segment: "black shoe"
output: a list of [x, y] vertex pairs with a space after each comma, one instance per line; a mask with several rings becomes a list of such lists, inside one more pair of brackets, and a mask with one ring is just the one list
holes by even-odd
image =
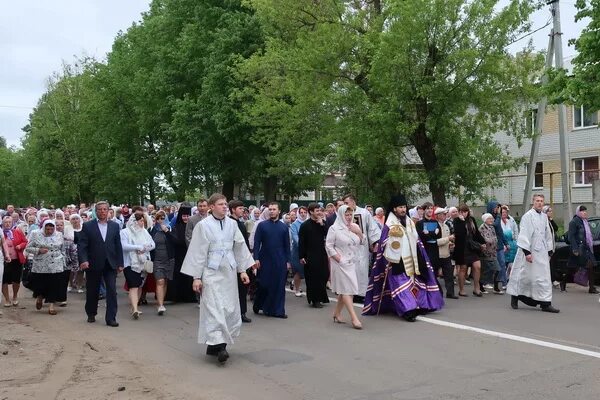
[[98, 299], [100, 300], [104, 300], [106, 298], [105, 295], [99, 295]]
[[253, 313], [258, 315], [260, 311], [259, 307], [257, 305], [253, 305]]
[[458, 299], [459, 297], [455, 295], [446, 295], [446, 298], [451, 299]]
[[226, 362], [229, 357], [229, 355], [226, 349], [222, 349], [218, 351], [217, 356], [218, 361], [222, 364]]
[[[473, 294], [474, 295], [477, 297], [482, 297], [484, 292], [482, 291], [478, 293], [474, 291]], [[487, 293], [486, 291], [485, 293]]]
[[320, 302], [314, 302], [312, 305], [313, 308], [323, 308], [323, 304]]
[[542, 307], [542, 311], [546, 312], [555, 313], [559, 313], [560, 311], [560, 310], [555, 308], [551, 305], [544, 307]]
[[518, 297], [516, 296], [511, 296], [511, 307], [516, 310], [517, 308], [518, 310]]
[[589, 289], [588, 292], [588, 293], [592, 294], [596, 294], [600, 293], [595, 287], [593, 287]]
[[221, 350], [220, 346], [218, 345], [208, 345], [206, 351], [206, 355], [213, 356], [217, 356], [219, 351]]
[[107, 321], [106, 324], [107, 326], [114, 327], [118, 327], [119, 325], [119, 323], [117, 321], [113, 320], [111, 321]]
[[87, 321], [89, 323], [95, 323], [96, 321], [95, 316], [88, 316]]
[[244, 314], [242, 314], [241, 319], [243, 323], [250, 323], [253, 321], [249, 318]]
[[364, 300], [365, 300], [364, 296], [354, 295], [353, 298], [353, 302], [356, 303], [364, 304]]
[[274, 315], [275, 318], [286, 319], [288, 318], [287, 314], [284, 314], [280, 315]]
[[406, 321], [411, 322], [416, 322], [416, 315], [412, 315], [408, 316], [404, 315], [406, 316], [403, 316]]

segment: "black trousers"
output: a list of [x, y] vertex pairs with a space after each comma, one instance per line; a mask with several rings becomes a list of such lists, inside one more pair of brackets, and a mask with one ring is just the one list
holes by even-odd
[[103, 269], [86, 269], [86, 298], [85, 311], [88, 316], [96, 316], [98, 307], [99, 294], [101, 281], [104, 280], [106, 289], [106, 300], [107, 304], [105, 318], [106, 322], [115, 321], [118, 307], [117, 305], [116, 282], [117, 270], [112, 268], [107, 262]]
[[[518, 295], [518, 300], [529, 306], [533, 307], [537, 307], [537, 305], [539, 305], [543, 308], [545, 308], [551, 305], [551, 302], [539, 301], [523, 295]], [[516, 296], [511, 296], [514, 297]]]
[[454, 287], [454, 266], [452, 263], [451, 258], [439, 258], [439, 262], [442, 269], [444, 281], [445, 282], [446, 294], [448, 296], [455, 296]]
[[246, 314], [247, 310], [247, 302], [248, 286], [243, 284], [239, 274], [237, 275], [238, 283], [238, 290], [239, 294], [240, 310], [242, 315]]

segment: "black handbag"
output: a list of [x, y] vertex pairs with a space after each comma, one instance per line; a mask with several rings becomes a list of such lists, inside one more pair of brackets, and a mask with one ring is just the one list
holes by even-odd
[[31, 262], [27, 261], [23, 268], [21, 282], [24, 287], [28, 289], [31, 289], [32, 285], [31, 284]]

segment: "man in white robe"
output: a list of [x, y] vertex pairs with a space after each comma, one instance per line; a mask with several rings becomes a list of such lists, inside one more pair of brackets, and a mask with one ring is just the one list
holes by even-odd
[[245, 270], [254, 265], [254, 261], [246, 245], [244, 237], [239, 230], [235, 221], [226, 217], [227, 203], [225, 196], [215, 193], [209, 200], [211, 214], [197, 224], [194, 228], [191, 242], [182, 266], [181, 273], [194, 277], [193, 290], [201, 294], [199, 313], [198, 343], [207, 345], [207, 355], [217, 356], [218, 362], [223, 363], [229, 358], [225, 345], [234, 343], [234, 338], [239, 335], [242, 322], [238, 294], [238, 272], [243, 283], [248, 285], [249, 279]]
[[552, 306], [552, 286], [550, 268], [550, 260], [553, 250], [553, 235], [548, 222], [547, 216], [542, 211], [544, 204], [544, 195], [536, 194], [533, 198], [533, 208], [523, 215], [520, 225], [520, 230], [517, 241], [518, 248], [510, 276], [507, 291], [511, 296], [511, 308], [518, 309], [518, 300], [530, 306], [541, 306], [542, 311], [556, 313], [560, 311]]
[[369, 282], [369, 272], [371, 265], [371, 254], [374, 250], [376, 245], [380, 238], [381, 234], [381, 230], [373, 217], [368, 210], [357, 206], [356, 199], [351, 193], [343, 197], [344, 203], [354, 210], [353, 218], [355, 223], [360, 227], [367, 240], [363, 241], [359, 251], [359, 260], [356, 265], [356, 270], [358, 286], [358, 296], [355, 296], [355, 302], [363, 303]]

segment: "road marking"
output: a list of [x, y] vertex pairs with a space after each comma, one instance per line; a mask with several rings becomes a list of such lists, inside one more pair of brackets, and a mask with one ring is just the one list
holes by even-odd
[[[418, 316], [416, 320], [440, 326], [467, 331], [474, 332], [485, 335], [523, 343], [532, 344], [538, 346], [564, 351], [600, 359], [600, 352], [596, 352], [579, 348], [531, 338], [484, 329], [466, 325], [420, 316]], [[364, 305], [357, 303], [353, 303], [356, 308], [362, 309]], [[328, 297], [331, 302], [337, 302], [337, 298]], [[286, 288], [287, 292], [294, 293], [294, 291]]]

